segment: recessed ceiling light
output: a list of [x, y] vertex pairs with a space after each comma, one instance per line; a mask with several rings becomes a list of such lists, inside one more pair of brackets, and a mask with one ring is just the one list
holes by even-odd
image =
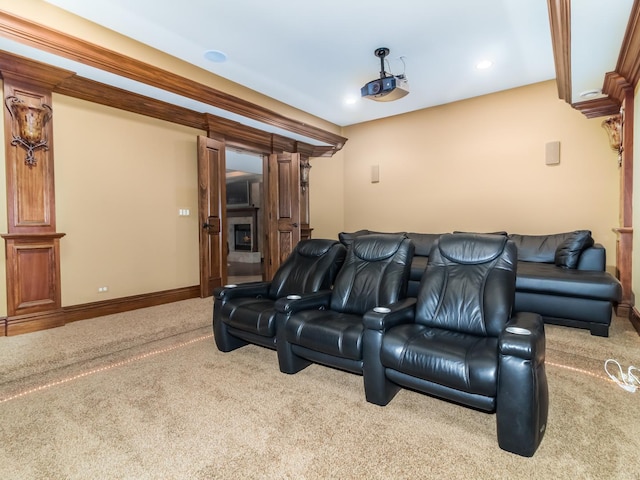
[[579, 94], [580, 97], [583, 98], [587, 99], [595, 97], [601, 94], [602, 93], [601, 89], [594, 89], [590, 90], [584, 91]]
[[349, 95], [351, 96], [347, 96], [344, 100], [345, 105], [353, 105], [357, 102], [358, 98], [356, 96], [352, 95]]
[[489, 60], [483, 60], [476, 64], [476, 68], [480, 70], [488, 69], [488, 68], [492, 67], [493, 64], [494, 63]]
[[204, 57], [208, 60], [212, 62], [218, 63], [222, 63], [226, 61], [228, 56], [224, 53], [220, 51], [216, 50], [209, 50], [204, 53]]

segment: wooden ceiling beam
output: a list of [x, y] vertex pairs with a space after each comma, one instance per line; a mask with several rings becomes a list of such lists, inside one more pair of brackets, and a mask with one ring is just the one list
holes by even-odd
[[571, 104], [572, 100], [571, 69], [571, 15], [570, 0], [548, 0], [548, 8], [555, 68], [556, 74], [556, 81], [559, 98]]
[[589, 118], [618, 114], [624, 96], [620, 89], [631, 88], [635, 89], [640, 79], [640, 0], [634, 0], [618, 59], [615, 72], [607, 72], [604, 79], [602, 91], [606, 97], [577, 102], [572, 102], [571, 71], [571, 0], [548, 0], [548, 6], [557, 85], [559, 98], [565, 101]]
[[117, 75], [182, 96], [294, 133], [332, 145], [335, 151], [340, 150], [346, 142], [346, 138], [300, 121], [294, 120], [271, 110], [176, 74], [110, 50], [45, 26], [0, 10], [0, 35], [47, 52]]

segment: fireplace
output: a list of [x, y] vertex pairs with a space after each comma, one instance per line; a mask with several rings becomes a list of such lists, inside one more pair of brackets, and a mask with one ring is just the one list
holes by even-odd
[[248, 207], [246, 208], [231, 208], [227, 209], [227, 232], [226, 236], [227, 240], [228, 252], [227, 260], [231, 262], [250, 263], [259, 263], [262, 259], [262, 255], [260, 251], [261, 243], [261, 231], [258, 220], [258, 207]]
[[247, 223], [238, 223], [233, 225], [234, 229], [234, 250], [239, 251], [252, 251], [252, 231], [251, 224]]

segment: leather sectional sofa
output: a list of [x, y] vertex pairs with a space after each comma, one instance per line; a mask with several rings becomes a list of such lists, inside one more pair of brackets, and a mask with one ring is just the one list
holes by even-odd
[[[620, 301], [622, 291], [620, 283], [615, 277], [606, 271], [606, 249], [600, 244], [595, 243], [589, 230], [579, 230], [571, 232], [543, 235], [532, 235], [510, 234], [506, 232], [492, 232], [493, 234], [506, 236], [516, 244], [518, 261], [514, 310], [518, 312], [532, 312], [540, 314], [546, 323], [588, 329], [592, 335], [607, 337], [614, 306]], [[411, 239], [415, 247], [415, 253], [412, 261], [407, 296], [415, 296], [423, 273], [426, 267], [430, 250], [441, 234], [403, 232]], [[339, 233], [339, 239], [346, 247], [358, 236], [373, 233], [384, 233], [365, 230]]]

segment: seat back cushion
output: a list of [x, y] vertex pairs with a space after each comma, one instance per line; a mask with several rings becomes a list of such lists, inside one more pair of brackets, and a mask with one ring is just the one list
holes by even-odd
[[516, 245], [518, 252], [518, 260], [523, 261], [550, 263], [555, 263], [560, 266], [566, 266], [569, 268], [575, 268], [578, 262], [580, 254], [582, 250], [593, 245], [593, 241], [590, 230], [577, 230], [577, 231], [546, 235], [532, 235], [510, 234], [509, 237]]
[[413, 257], [414, 245], [404, 234], [371, 234], [356, 237], [348, 248], [344, 264], [337, 276], [331, 298], [330, 308], [337, 311], [361, 315], [374, 307], [393, 303], [405, 297], [410, 269], [411, 261]]
[[349, 247], [353, 242], [355, 238], [363, 235], [367, 235], [371, 233], [369, 230], [364, 229], [353, 232], [341, 232], [337, 235], [339, 240], [344, 246]]
[[511, 316], [515, 293], [517, 251], [515, 244], [504, 236], [477, 234], [446, 234], [441, 236], [430, 254], [428, 264], [420, 284], [417, 301], [415, 322], [429, 326], [481, 336], [498, 336]]
[[269, 290], [269, 297], [274, 300], [290, 294], [297, 294], [315, 292], [322, 289], [329, 289], [344, 261], [346, 253], [346, 249], [339, 241], [326, 239], [310, 239], [300, 241], [289, 256], [276, 272], [271, 282]]

